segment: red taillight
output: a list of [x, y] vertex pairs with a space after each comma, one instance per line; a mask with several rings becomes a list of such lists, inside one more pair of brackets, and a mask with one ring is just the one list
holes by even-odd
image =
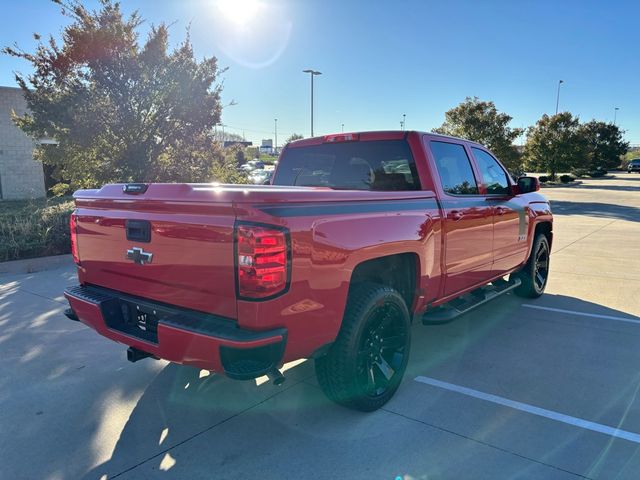
[[285, 231], [280, 229], [250, 225], [237, 225], [236, 229], [237, 249], [237, 279], [239, 296], [245, 298], [262, 299], [282, 293], [287, 288], [288, 278], [287, 239]]
[[71, 252], [72, 253], [73, 261], [78, 265], [80, 265], [79, 252], [78, 254], [77, 231], [77, 216], [75, 211], [71, 214], [69, 223], [70, 225]]

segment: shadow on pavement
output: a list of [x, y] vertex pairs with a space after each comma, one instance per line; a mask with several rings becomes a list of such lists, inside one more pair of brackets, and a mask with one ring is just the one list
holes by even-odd
[[[287, 371], [288, 381], [280, 388], [268, 383], [258, 386], [253, 382], [236, 382], [216, 375], [201, 377], [198, 370], [169, 364], [156, 375], [137, 402], [126, 422], [109, 460], [97, 466], [83, 477], [90, 479], [123, 474], [124, 478], [135, 478], [165, 476], [169, 478], [303, 478], [313, 472], [317, 477], [366, 478], [409, 474], [418, 478], [454, 472], [467, 459], [466, 468], [476, 461], [469, 458], [477, 445], [451, 456], [449, 443], [440, 437], [449, 435], [393, 412], [407, 402], [402, 390], [410, 387], [416, 374], [446, 379], [450, 372], [464, 370], [478, 378], [503, 384], [505, 379], [476, 358], [489, 351], [505, 369], [518, 364], [518, 388], [543, 392], [553, 401], [554, 384], [532, 386], [531, 379], [544, 374], [544, 364], [535, 365], [529, 370], [521, 364], [529, 342], [526, 337], [527, 324], [533, 321], [536, 328], [546, 328], [522, 315], [545, 317], [545, 321], [554, 321], [550, 312], [523, 312], [522, 300], [509, 295], [446, 325], [426, 327], [414, 325], [411, 359], [404, 382], [394, 400], [383, 410], [368, 414], [347, 410], [328, 401], [316, 385], [310, 360]], [[630, 315], [594, 303], [559, 295], [545, 295], [537, 302], [548, 306], [622, 317]], [[447, 409], [446, 398], [435, 397], [413, 407]], [[573, 354], [568, 350], [542, 352], [548, 360]], [[572, 436], [566, 440], [568, 449], [580, 439]], [[549, 452], [557, 452], [559, 444], [548, 444]], [[501, 355], [518, 357], [505, 362]], [[86, 443], [95, 443], [99, 439], [91, 438]], [[630, 328], [624, 324], [612, 327]], [[433, 437], [432, 444], [424, 439]], [[455, 442], [462, 441], [454, 435]]]
[[582, 189], [604, 190], [621, 191], [640, 191], [640, 185], [635, 186], [615, 185], [592, 185], [594, 184], [586, 185], [581, 185], [575, 188]]
[[[160, 473], [169, 472], [175, 463], [164, 452], [185, 442], [193, 440], [267, 400], [283, 393], [309, 376], [309, 365], [301, 364], [287, 371], [288, 380], [279, 388], [267, 381], [258, 386], [255, 381], [233, 381], [222, 376], [174, 364], [168, 364], [153, 380], [136, 404], [120, 434], [111, 458], [86, 474], [83, 478], [96, 479], [106, 475], [110, 478], [114, 475], [124, 473], [144, 460], [153, 459]], [[219, 439], [209, 447], [214, 451], [220, 450], [220, 443], [224, 444], [227, 440]], [[207, 458], [210, 452], [202, 451], [203, 458]], [[211, 475], [215, 476], [215, 469], [211, 469]], [[232, 461], [233, 457], [222, 462]]]
[[636, 222], [640, 222], [640, 208], [636, 207], [592, 202], [575, 202], [559, 200], [551, 200], [551, 207], [554, 214], [569, 215], [576, 215], [600, 217], [624, 220]]

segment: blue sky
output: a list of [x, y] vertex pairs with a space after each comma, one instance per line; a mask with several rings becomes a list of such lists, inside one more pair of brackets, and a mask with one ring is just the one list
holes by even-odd
[[[279, 144], [294, 131], [309, 136], [309, 78], [301, 70], [312, 67], [323, 72], [315, 81], [315, 135], [338, 132], [344, 123], [345, 131], [397, 129], [404, 113], [408, 129], [429, 130], [443, 123], [444, 112], [469, 96], [494, 101], [498, 109], [512, 115], [514, 128], [532, 125], [544, 113], [554, 113], [558, 80], [564, 80], [560, 96], [560, 110], [568, 110], [585, 120], [613, 121], [615, 106], [620, 108], [616, 118], [631, 143], [640, 144], [640, 3], [631, 1], [477, 1], [243, 0], [186, 0], [182, 1], [122, 0], [124, 12], [138, 9], [146, 21], [143, 31], [152, 23], [171, 22], [172, 43], [181, 41], [189, 24], [197, 57], [215, 55], [225, 68], [223, 102], [237, 102], [222, 111], [227, 130], [244, 135], [254, 142], [273, 137], [274, 118], [278, 118]], [[0, 18], [0, 45], [18, 44], [29, 51], [34, 48], [31, 32], [58, 35], [68, 20], [60, 15], [57, 7], [47, 0], [4, 1]], [[6, 56], [0, 56], [0, 85], [15, 85], [12, 71], [29, 72], [29, 66]]]

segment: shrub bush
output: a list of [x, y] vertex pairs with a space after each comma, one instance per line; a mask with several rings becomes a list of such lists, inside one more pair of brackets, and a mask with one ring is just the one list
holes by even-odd
[[602, 177], [607, 174], [607, 170], [602, 167], [599, 167], [589, 172], [589, 176], [592, 177], [596, 178], [597, 177]]
[[0, 261], [5, 261], [61, 254], [70, 253], [69, 222], [69, 216], [74, 207], [73, 201], [68, 198], [43, 199], [26, 201], [4, 201], [0, 203]]
[[571, 175], [572, 175], [576, 178], [584, 177], [588, 175], [590, 171], [586, 168], [575, 168], [571, 170]]
[[569, 183], [575, 180], [575, 178], [570, 175], [561, 175], [560, 177], [560, 181], [563, 183]]
[[538, 179], [540, 183], [545, 183], [549, 181], [549, 177], [547, 176], [540, 176]]
[[60, 182], [56, 184], [52, 187], [50, 189], [51, 194], [56, 197], [64, 196], [65, 195], [69, 195], [73, 193], [69, 184]]

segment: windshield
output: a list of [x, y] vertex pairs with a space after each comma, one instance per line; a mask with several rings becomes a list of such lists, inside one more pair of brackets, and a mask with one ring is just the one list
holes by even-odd
[[274, 185], [301, 186], [317, 186], [341, 189], [387, 191], [402, 190], [420, 190], [420, 185], [414, 160], [408, 145], [405, 140], [390, 140], [388, 141], [378, 141], [331, 143], [306, 147], [290, 148], [284, 152], [278, 166], [273, 183]]

